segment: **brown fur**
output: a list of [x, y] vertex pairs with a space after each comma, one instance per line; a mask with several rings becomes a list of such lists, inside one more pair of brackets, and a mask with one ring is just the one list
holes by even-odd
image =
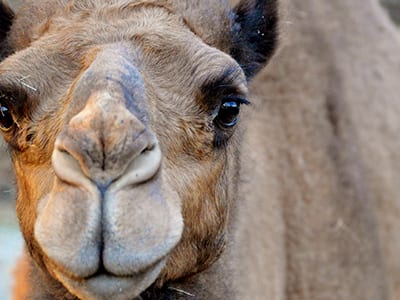
[[[140, 296], [144, 299], [371, 299], [399, 299], [400, 281], [398, 222], [400, 190], [398, 184], [400, 172], [399, 115], [399, 34], [373, 0], [334, 1], [282, 0], [281, 11], [287, 15], [283, 23], [282, 50], [269, 67], [256, 78], [251, 87], [252, 107], [240, 116], [246, 127], [235, 131], [226, 148], [215, 150], [212, 145], [212, 130], [204, 119], [203, 106], [172, 99], [199, 98], [197, 86], [216, 74], [227, 61], [192, 37], [193, 32], [204, 42], [229, 53], [228, 19], [220, 19], [228, 9], [211, 1], [191, 1], [192, 11], [187, 9], [184, 2], [177, 1], [172, 9], [180, 12], [185, 20], [165, 19], [172, 26], [162, 39], [156, 35], [149, 38], [144, 31], [133, 35], [146, 55], [140, 57], [151, 113], [154, 117], [152, 127], [157, 133], [165, 155], [166, 182], [177, 187], [185, 224], [182, 238], [156, 283]], [[41, 70], [39, 75], [25, 80], [39, 89], [41, 99], [49, 99], [45, 104], [32, 102], [36, 111], [28, 128], [23, 127], [29, 120], [22, 120], [20, 136], [7, 139], [12, 145], [25, 146], [28, 132], [36, 132], [33, 146], [14, 157], [20, 190], [18, 208], [22, 231], [35, 261], [43, 271], [51, 265], [34, 238], [35, 210], [32, 203], [41, 198], [54, 185], [49, 161], [56, 134], [62, 130], [64, 122], [82, 110], [86, 103], [77, 102], [73, 107], [60, 111], [50, 99], [64, 95], [63, 103], [69, 103], [74, 96], [64, 92], [66, 81], [73, 91], [81, 76], [97, 57], [97, 48], [82, 60], [86, 49], [81, 40], [67, 33], [84, 31], [90, 40], [106, 42], [110, 37], [121, 39], [130, 34], [130, 29], [115, 31], [100, 23], [91, 30], [89, 13], [73, 14], [73, 6], [66, 12], [49, 0], [39, 12], [29, 5], [22, 9], [11, 40], [19, 51], [33, 43], [39, 47], [34, 53], [19, 52], [1, 64], [0, 72], [14, 67], [21, 75], [32, 70]], [[73, 298], [66, 290], [32, 264], [33, 282], [38, 283], [34, 299]], [[65, 34], [45, 37], [54, 43], [34, 41], [33, 36], [54, 31]], [[118, 22], [120, 11], [106, 13], [108, 22]], [[156, 32], [164, 30], [156, 24], [151, 28]], [[52, 47], [64, 50], [56, 56]], [[187, 33], [178, 24], [188, 24]], [[214, 54], [220, 59], [208, 64]], [[40, 122], [43, 132], [34, 126]], [[172, 55], [181, 53], [179, 61]]]
[[[242, 185], [242, 190], [249, 200], [242, 202], [238, 238], [244, 246], [242, 254], [257, 253], [256, 258], [241, 265], [243, 274], [251, 274], [241, 277], [242, 297], [246, 299], [248, 294], [258, 293], [260, 299], [398, 299], [399, 274], [398, 245], [398, 201], [400, 194], [398, 183], [400, 168], [398, 157], [400, 146], [398, 138], [394, 138], [400, 130], [398, 92], [399, 66], [399, 34], [376, 1], [286, 1], [289, 18], [281, 53], [253, 85], [255, 111], [249, 118], [245, 150], [248, 156], [242, 173], [247, 184]], [[268, 239], [252, 237], [253, 232], [262, 232]], [[254, 217], [254, 211], [268, 212]]]
[[[195, 18], [196, 10], [204, 11], [204, 4], [192, 3], [190, 13], [184, 3], [155, 1], [70, 2], [67, 6], [44, 1], [39, 4], [27, 3], [18, 14], [8, 41], [16, 51], [1, 64], [3, 85], [18, 84], [18, 89], [23, 89], [27, 98], [10, 101], [24, 101], [13, 129], [4, 134], [12, 149], [19, 190], [17, 210], [28, 250], [33, 259], [31, 275], [31, 297], [39, 299], [73, 297], [65, 290], [80, 298], [92, 297], [104, 299], [109, 295], [81, 283], [90, 279], [95, 269], [84, 267], [95, 259], [102, 244], [99, 239], [110, 239], [107, 252], [102, 257], [110, 271], [126, 277], [133, 272], [139, 283], [130, 285], [132, 289], [144, 289], [154, 280], [156, 290], [163, 290], [165, 284], [203, 271], [216, 261], [224, 249], [229, 208], [234, 199], [237, 177], [230, 171], [237, 169], [237, 144], [233, 129], [215, 129], [210, 111], [215, 109], [224, 93], [246, 95], [245, 78], [237, 62], [220, 50], [231, 50], [225, 43], [232, 35], [228, 28], [224, 26], [219, 34]], [[155, 135], [165, 157], [161, 174], [140, 185], [133, 185], [135, 198], [142, 203], [135, 209], [125, 188], [117, 189], [108, 201], [114, 211], [107, 221], [99, 219], [97, 200], [104, 178], [113, 182], [124, 174], [126, 161], [141, 154], [143, 143], [152, 140]], [[140, 242], [147, 231], [153, 254], [146, 250], [144, 259], [133, 271], [129, 269], [129, 262], [120, 262], [136, 252], [118, 252], [126, 247], [139, 247], [130, 232], [130, 227], [144, 227], [135, 231]], [[226, 26], [233, 21], [223, 3], [215, 3], [213, 8], [222, 14], [215, 20]], [[140, 66], [140, 79], [131, 67], [129, 78], [123, 77], [124, 55]], [[54, 152], [65, 159], [76, 159], [71, 165], [58, 168]], [[163, 206], [150, 205], [155, 190], [161, 191]], [[97, 224], [114, 231], [99, 238]], [[118, 297], [123, 299], [138, 292], [127, 288]], [[222, 76], [224, 81], [210, 90], [204, 88]], [[181, 210], [184, 217], [184, 233], [180, 236]], [[158, 271], [160, 255], [166, 266]], [[175, 249], [168, 249], [175, 244], [178, 233], [180, 241]], [[125, 102], [130, 96], [135, 101], [125, 107]], [[144, 224], [139, 223], [142, 215], [147, 216]], [[146, 88], [145, 95], [140, 83], [141, 79]], [[133, 141], [130, 136], [145, 136]], [[157, 272], [157, 279], [148, 268]], [[100, 190], [93, 189], [93, 181]], [[53, 166], [49, 163], [53, 153]], [[228, 135], [233, 135], [228, 145]]]

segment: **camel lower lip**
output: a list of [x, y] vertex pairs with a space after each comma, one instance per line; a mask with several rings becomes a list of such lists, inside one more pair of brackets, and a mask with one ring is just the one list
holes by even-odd
[[69, 291], [83, 299], [93, 299], [97, 300], [116, 299], [114, 300], [132, 299], [138, 296], [152, 284], [156, 279], [165, 265], [166, 259], [164, 259], [139, 273], [129, 276], [117, 276], [107, 273], [97, 273], [92, 276], [81, 280], [77, 280], [58, 272], [56, 275], [61, 282], [66, 286]]

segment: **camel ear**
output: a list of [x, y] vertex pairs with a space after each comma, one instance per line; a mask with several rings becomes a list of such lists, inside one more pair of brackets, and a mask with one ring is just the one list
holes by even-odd
[[231, 55], [236, 59], [243, 69], [248, 79], [254, 76], [269, 60], [277, 48], [278, 38], [278, 7], [277, 0], [241, 0], [234, 10], [232, 30], [233, 44]]
[[14, 14], [12, 10], [7, 3], [7, 2], [0, 0], [0, 61], [8, 54], [10, 50], [7, 44], [7, 37], [11, 27], [14, 18]]

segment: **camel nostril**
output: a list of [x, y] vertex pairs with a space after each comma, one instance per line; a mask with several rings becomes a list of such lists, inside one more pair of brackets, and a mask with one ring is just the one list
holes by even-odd
[[111, 183], [110, 189], [115, 191], [116, 190], [121, 189], [127, 186], [142, 183], [147, 181], [153, 178], [158, 172], [160, 168], [162, 159], [162, 155], [160, 147], [157, 142], [151, 144], [142, 151], [140, 155], [135, 158], [128, 166], [123, 175], [117, 180]]
[[59, 148], [58, 151], [62, 154], [67, 156], [71, 156], [71, 154], [66, 150], [62, 148]]
[[155, 139], [148, 139], [145, 145], [139, 155], [131, 154], [127, 159], [123, 160], [120, 158], [117, 164], [118, 168], [109, 168], [105, 170], [96, 168], [92, 168], [86, 162], [83, 156], [70, 151], [65, 145], [65, 141], [57, 140], [54, 148], [52, 159], [54, 171], [59, 179], [69, 184], [80, 186], [93, 193], [102, 195], [100, 196], [104, 198], [110, 189], [114, 190], [129, 185], [143, 183], [153, 178], [158, 172], [160, 168], [162, 159], [162, 155], [160, 147], [158, 143]]
[[154, 149], [156, 146], [156, 144], [152, 144], [146, 147], [146, 148], [141, 151], [141, 155], [146, 153], [147, 152], [154, 150]]
[[79, 186], [90, 192], [94, 194], [98, 194], [98, 192], [89, 178], [85, 174], [82, 169], [80, 162], [69, 152], [65, 148], [61, 146], [56, 142], [56, 146], [53, 152], [52, 157], [52, 163], [54, 171], [58, 178], [63, 181], [71, 185]]

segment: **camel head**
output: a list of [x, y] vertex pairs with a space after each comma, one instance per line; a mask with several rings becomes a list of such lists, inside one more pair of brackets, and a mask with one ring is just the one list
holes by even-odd
[[233, 9], [223, 1], [145, 0], [78, 1], [27, 1], [15, 14], [0, 1], [0, 128], [12, 154], [18, 185], [17, 211], [21, 227], [30, 255], [43, 276], [61, 284], [71, 294], [79, 298], [98, 299], [124, 299], [136, 297], [153, 284], [158, 286], [202, 271], [215, 262], [223, 251], [230, 209], [234, 202], [238, 178], [240, 131], [240, 111], [247, 103], [247, 81], [265, 65], [275, 49], [277, 37], [277, 10], [275, 0], [243, 0]]

